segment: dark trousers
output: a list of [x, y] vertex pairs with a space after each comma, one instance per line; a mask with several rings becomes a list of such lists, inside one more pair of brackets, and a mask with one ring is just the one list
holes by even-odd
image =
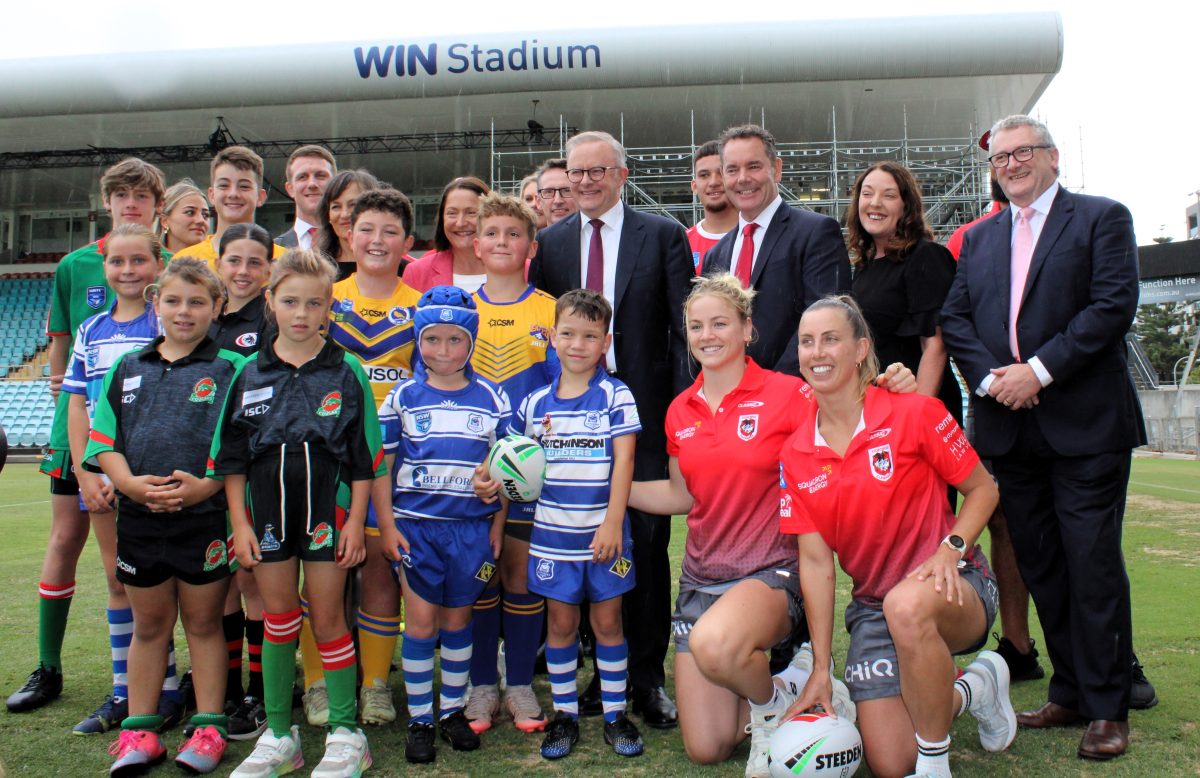
[[1121, 549], [1123, 512], [1131, 458], [1128, 450], [1073, 457], [1058, 456], [1044, 439], [1032, 413], [1019, 412], [1024, 416], [1013, 451], [992, 461], [1020, 572], [1035, 602], [1053, 669], [1048, 700], [1078, 711], [1086, 718], [1127, 721], [1131, 676], [1131, 619], [1129, 586]]
[[629, 509], [636, 587], [623, 596], [622, 611], [624, 632], [628, 646], [629, 683], [636, 690], [647, 690], [665, 683], [664, 662], [671, 636], [671, 568], [668, 552], [671, 518]]

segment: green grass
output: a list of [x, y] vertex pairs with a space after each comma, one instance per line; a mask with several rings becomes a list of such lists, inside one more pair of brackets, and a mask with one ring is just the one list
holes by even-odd
[[[1007, 754], [989, 755], [980, 750], [970, 716], [955, 723], [952, 766], [957, 776], [1035, 775], [1078, 776], [1106, 775], [1168, 776], [1200, 774], [1200, 739], [1196, 701], [1200, 687], [1200, 624], [1192, 598], [1200, 592], [1200, 533], [1195, 504], [1200, 501], [1200, 462], [1138, 458], [1134, 463], [1125, 534], [1127, 563], [1132, 584], [1136, 648], [1162, 702], [1150, 711], [1133, 713], [1130, 753], [1108, 764], [1084, 763], [1074, 756], [1081, 730], [1023, 731]], [[109, 766], [108, 736], [86, 738], [70, 736], [69, 729], [101, 700], [110, 682], [104, 611], [104, 585], [95, 544], [90, 543], [80, 563], [77, 590], [64, 652], [67, 680], [64, 696], [52, 706], [25, 715], [0, 713], [0, 776], [103, 775]], [[727, 763], [703, 769], [688, 763], [677, 732], [644, 731], [647, 755], [635, 760], [622, 760], [603, 745], [599, 721], [585, 719], [580, 749], [563, 763], [547, 763], [537, 755], [538, 737], [519, 734], [505, 721], [486, 734], [481, 751], [459, 755], [442, 746], [436, 766], [411, 771], [403, 760], [403, 730], [397, 726], [368, 732], [377, 765], [369, 775], [388, 776], [415, 773], [432, 776], [465, 775], [681, 775], [741, 776], [747, 747], [743, 746]], [[9, 465], [0, 476], [0, 541], [4, 548], [0, 585], [9, 605], [0, 610], [0, 692], [10, 693], [36, 664], [36, 586], [49, 523], [47, 484], [32, 465]], [[1012, 696], [1018, 709], [1034, 707], [1046, 699], [1045, 680], [1017, 685]], [[322, 749], [322, 732], [305, 726], [301, 732], [308, 766], [316, 765]], [[226, 755], [226, 773], [250, 750], [250, 744], [233, 744]], [[682, 556], [684, 530], [677, 519], [671, 555], [676, 569]], [[845, 635], [835, 630], [835, 655], [844, 655]], [[843, 578], [839, 587], [839, 606], [844, 606], [849, 591]], [[165, 737], [170, 750], [181, 742], [178, 730]], [[170, 765], [155, 769], [154, 775], [179, 775]], [[180, 637], [180, 665], [186, 667], [186, 650]], [[403, 686], [399, 673], [391, 676], [394, 689]], [[546, 701], [549, 695], [543, 683], [539, 692]]]

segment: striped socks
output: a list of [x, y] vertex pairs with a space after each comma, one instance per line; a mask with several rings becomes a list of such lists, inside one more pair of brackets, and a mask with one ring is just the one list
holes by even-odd
[[264, 690], [264, 705], [267, 715], [269, 728], [276, 738], [290, 735], [292, 699], [292, 689], [295, 673], [295, 651], [301, 628], [301, 612], [298, 608], [290, 612], [278, 614], [263, 613], [264, 639], [262, 654]]
[[[439, 719], [463, 709], [473, 649], [472, 640], [472, 626], [468, 624], [465, 628], [455, 631], [440, 630], [441, 652], [441, 685], [439, 707]], [[494, 659], [492, 663], [494, 669], [495, 665]]]
[[222, 627], [228, 653], [227, 676], [225, 698], [232, 701], [240, 702], [244, 695], [242, 680], [242, 657], [245, 626], [245, 619], [244, 612], [240, 609], [232, 613], [222, 616]]
[[392, 661], [400, 633], [401, 619], [399, 615], [391, 616], [376, 616], [359, 609], [357, 618], [360, 658], [364, 686], [369, 686], [377, 679], [387, 686]]
[[357, 703], [355, 691], [357, 676], [357, 660], [354, 645], [349, 632], [331, 641], [317, 644], [323, 666], [329, 703], [329, 718], [328, 725], [331, 732], [343, 726], [353, 732], [357, 727]]
[[611, 646], [596, 642], [596, 666], [599, 673], [604, 720], [610, 724], [621, 714], [625, 712], [626, 705], [627, 665], [627, 645], [625, 641]]
[[578, 639], [565, 647], [547, 646], [545, 654], [552, 694], [554, 711], [578, 718], [578, 693], [576, 677], [579, 649]]
[[434, 653], [437, 641], [436, 637], [418, 638], [406, 633], [402, 644], [402, 666], [407, 696], [407, 704], [411, 721], [433, 724], [433, 694], [432, 687], [434, 660]]
[[948, 735], [941, 742], [927, 742], [917, 735], [915, 735], [918, 748], [918, 755], [914, 772], [916, 775], [927, 776], [934, 778], [951, 778], [948, 755], [951, 740]]
[[75, 590], [75, 580], [64, 584], [52, 584], [45, 582], [39, 583], [39, 626], [38, 639], [39, 661], [44, 667], [61, 670], [61, 652], [70, 608]]
[[117, 699], [128, 699], [127, 659], [133, 631], [133, 617], [131, 608], [108, 608], [106, 612], [110, 641], [113, 683], [112, 690], [113, 697]]

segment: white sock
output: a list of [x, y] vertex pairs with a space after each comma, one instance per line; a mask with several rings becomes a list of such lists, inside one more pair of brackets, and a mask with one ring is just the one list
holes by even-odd
[[776, 711], [781, 712], [787, 708], [787, 701], [781, 693], [781, 688], [777, 685], [772, 683], [773, 692], [772, 697], [768, 702], [761, 704], [748, 700], [750, 707], [754, 710], [762, 712], [772, 712]]
[[965, 712], [971, 710], [973, 705], [983, 700], [988, 691], [988, 687], [983, 678], [969, 670], [961, 675], [954, 683], [954, 687], [959, 691], [962, 701], [955, 716], [960, 716]]
[[916, 734], [916, 740], [918, 747], [918, 755], [914, 771], [915, 775], [930, 776], [937, 776], [941, 778], [951, 778], [948, 755], [951, 740], [949, 736], [940, 742], [927, 742]]
[[801, 669], [791, 665], [772, 677], [786, 689], [794, 695], [798, 696], [809, 680], [810, 674]]

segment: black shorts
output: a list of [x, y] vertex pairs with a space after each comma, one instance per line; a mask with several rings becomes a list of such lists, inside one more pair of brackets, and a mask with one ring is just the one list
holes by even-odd
[[117, 511], [117, 546], [116, 579], [127, 586], [154, 587], [174, 577], [190, 585], [203, 585], [219, 581], [230, 576], [228, 545], [228, 522], [225, 510], [199, 513], [154, 513], [121, 500]]
[[517, 503], [510, 503], [508, 515], [504, 529], [504, 536], [529, 543], [532, 535], [534, 512], [524, 509], [525, 504]]
[[343, 480], [341, 464], [316, 446], [298, 445], [288, 447], [282, 457], [277, 449], [259, 457], [250, 466], [247, 476], [247, 511], [264, 562], [278, 562], [297, 557], [305, 561], [334, 562], [338, 542], [338, 534], [347, 517], [350, 500], [350, 485]]
[[61, 495], [74, 496], [79, 494], [79, 486], [74, 474], [74, 467], [68, 450], [59, 451], [51, 449], [47, 451], [40, 466], [40, 471], [50, 476], [50, 494], [55, 495]]

